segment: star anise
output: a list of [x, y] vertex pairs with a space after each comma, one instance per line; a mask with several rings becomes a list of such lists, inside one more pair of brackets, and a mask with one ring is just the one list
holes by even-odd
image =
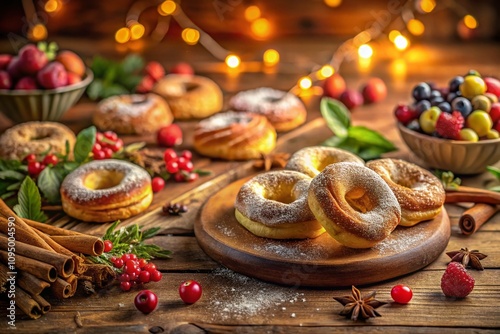
[[177, 216], [188, 211], [188, 207], [186, 205], [182, 205], [177, 203], [173, 204], [172, 203], [168, 203], [162, 207], [162, 211], [167, 214], [172, 215], [177, 215]]
[[344, 315], [348, 318], [350, 317], [354, 322], [359, 318], [363, 319], [367, 319], [371, 317], [377, 317], [381, 316], [375, 309], [388, 303], [382, 302], [375, 299], [376, 290], [366, 295], [362, 296], [360, 291], [354, 286], [352, 286], [352, 296], [334, 297], [335, 300], [344, 305], [344, 309], [338, 314]]
[[286, 164], [290, 156], [290, 154], [288, 153], [278, 152], [279, 153], [261, 154], [261, 159], [258, 160], [254, 162], [253, 166], [256, 168], [261, 169], [263, 168], [265, 171], [269, 171], [272, 167], [277, 167], [281, 168], [285, 167]]
[[454, 251], [445, 253], [451, 258], [451, 262], [461, 262], [464, 267], [470, 266], [471, 267], [478, 270], [484, 270], [484, 269], [480, 261], [488, 256], [482, 253], [477, 250], [468, 250], [468, 248], [462, 248], [458, 251]]

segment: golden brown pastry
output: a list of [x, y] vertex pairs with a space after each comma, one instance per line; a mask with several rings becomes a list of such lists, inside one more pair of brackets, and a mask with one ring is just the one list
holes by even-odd
[[21, 160], [29, 154], [33, 154], [37, 155], [50, 153], [57, 154], [66, 154], [66, 142], [69, 142], [70, 156], [72, 156], [72, 152], [76, 139], [75, 135], [69, 128], [62, 124], [54, 122], [40, 122], [34, 121], [19, 124], [14, 126], [6, 131], [0, 138], [0, 158], [15, 160]]
[[432, 219], [440, 213], [445, 200], [445, 191], [439, 179], [428, 171], [414, 164], [402, 160], [394, 159], [381, 159], [371, 161], [365, 165], [373, 170], [383, 178], [389, 186], [395, 195], [401, 207], [401, 220], [400, 225], [405, 226], [412, 226], [423, 221]]
[[401, 217], [401, 209], [395, 196], [387, 184], [379, 175], [368, 168], [359, 164], [351, 162], [339, 162], [328, 166], [312, 180], [309, 190], [308, 202], [311, 210], [316, 218], [330, 235], [345, 246], [353, 248], [370, 248], [387, 237], [399, 224]]
[[294, 129], [305, 122], [307, 114], [305, 107], [301, 100], [293, 94], [271, 88], [264, 87], [241, 92], [232, 97], [229, 102], [229, 108], [236, 111], [245, 111], [260, 114], [266, 116], [271, 123], [275, 128], [277, 132], [285, 132]]
[[299, 172], [282, 170], [263, 173], [252, 178], [243, 185], [238, 194], [235, 203], [235, 215], [238, 222], [251, 232], [257, 236], [275, 239], [295, 239], [314, 238], [320, 235], [325, 231], [315, 218], [308, 206], [307, 200], [308, 190], [311, 178]]
[[207, 119], [203, 120], [197, 125], [194, 135], [194, 147], [196, 151], [203, 155], [215, 158], [219, 158], [229, 160], [242, 160], [257, 159], [273, 150], [276, 144], [276, 131], [265, 117], [257, 114], [234, 112], [226, 112], [217, 114]]
[[185, 120], [194, 119], [200, 119], [208, 117], [220, 111], [223, 105], [223, 97], [222, 92], [218, 85], [210, 79], [205, 77], [185, 75], [169, 74], [159, 81], [154, 87], [152, 92], [164, 98], [170, 107], [175, 119]]
[[134, 94], [132, 95], [123, 95], [110, 97], [101, 101], [93, 115], [93, 123], [102, 131], [110, 130], [120, 134], [147, 134], [157, 132], [159, 129], [172, 123], [173, 116], [166, 102], [161, 98], [153, 94], [139, 95], [141, 94]]
[[294, 153], [287, 162], [285, 169], [298, 171], [314, 178], [317, 175], [327, 166], [333, 163], [344, 162], [354, 162], [364, 166], [364, 161], [355, 155], [347, 151], [341, 149], [321, 146], [313, 146], [304, 148]]
[[95, 222], [108, 222], [128, 218], [142, 212], [148, 208], [153, 199], [150, 175], [145, 170], [134, 164], [120, 160], [111, 159], [107, 160], [95, 160], [79, 167], [65, 178], [60, 188], [63, 209], [68, 215], [84, 221]]

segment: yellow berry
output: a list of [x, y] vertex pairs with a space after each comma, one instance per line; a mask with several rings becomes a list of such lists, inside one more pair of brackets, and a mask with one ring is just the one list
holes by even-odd
[[497, 130], [491, 129], [487, 134], [487, 136], [486, 134], [487, 139], [496, 139], [500, 138], [500, 134]]
[[472, 142], [476, 142], [480, 139], [479, 138], [475, 131], [469, 128], [462, 128], [459, 133], [461, 140]]
[[464, 97], [471, 99], [475, 96], [484, 94], [486, 91], [486, 85], [484, 81], [481, 77], [473, 75], [469, 75], [464, 78], [464, 82], [460, 85], [460, 91]]

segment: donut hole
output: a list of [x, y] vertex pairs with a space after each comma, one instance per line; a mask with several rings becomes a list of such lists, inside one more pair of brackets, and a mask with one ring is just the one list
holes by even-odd
[[295, 201], [297, 199], [296, 198], [293, 193], [295, 187], [286, 185], [282, 185], [271, 191], [266, 191], [263, 193], [263, 197], [267, 199], [285, 204], [289, 204]]
[[264, 101], [271, 103], [276, 103], [283, 99], [284, 95], [280, 97], [276, 97], [268, 96], [264, 98]]
[[125, 175], [121, 172], [110, 170], [98, 170], [94, 171], [86, 176], [83, 183], [86, 188], [93, 190], [99, 190], [113, 188], [121, 183]]
[[322, 171], [328, 166], [334, 163], [338, 163], [338, 159], [332, 156], [328, 156], [324, 158], [318, 161], [317, 160], [316, 167], [317, 165], [316, 169], [321, 172]]
[[48, 131], [43, 131], [45, 129], [40, 129], [41, 131], [36, 131], [33, 136], [30, 136], [30, 140], [34, 141], [38, 141], [45, 140], [51, 138], [53, 134]]
[[361, 188], [356, 188], [349, 191], [345, 194], [345, 199], [350, 206], [355, 210], [359, 212], [364, 213], [371, 211], [375, 206], [365, 190]]
[[185, 92], [190, 92], [198, 88], [199, 86], [199, 84], [191, 82], [186, 82], [188, 83], [184, 83], [184, 88]]

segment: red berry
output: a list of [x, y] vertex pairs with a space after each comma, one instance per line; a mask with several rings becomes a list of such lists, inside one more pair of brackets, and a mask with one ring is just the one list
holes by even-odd
[[8, 72], [3, 70], [0, 70], [0, 89], [10, 89], [12, 86], [12, 80]]
[[124, 291], [129, 291], [131, 289], [132, 285], [130, 282], [122, 282], [121, 281], [120, 286], [123, 292]]
[[342, 93], [346, 90], [346, 85], [345, 81], [341, 75], [337, 73], [336, 73], [331, 76], [325, 79], [323, 85], [323, 87], [324, 95], [331, 98], [338, 99]]
[[139, 275], [139, 279], [141, 283], [148, 283], [150, 280], [150, 276], [151, 276], [150, 272], [146, 271], [141, 271], [141, 273]]
[[441, 288], [444, 294], [449, 297], [463, 298], [470, 294], [474, 287], [475, 281], [473, 277], [468, 274], [466, 270], [461, 263], [455, 262], [450, 262], [447, 267], [441, 279]]
[[147, 263], [147, 260], [146, 260], [142, 258], [140, 260], [139, 258], [138, 265], [141, 269], [144, 268]]
[[130, 253], [129, 256], [130, 260], [137, 261], [138, 259], [136, 255], [132, 253]]
[[101, 151], [94, 152], [94, 160], [101, 160], [106, 159], [106, 153], [104, 151], [100, 150]]
[[169, 148], [164, 151], [164, 159], [165, 163], [168, 163], [170, 161], [176, 161], [178, 158], [176, 153], [173, 149]]
[[102, 150], [102, 152], [103, 152], [106, 159], [108, 159], [112, 158], [113, 154], [114, 153], [112, 149], [108, 147], [104, 147]]
[[125, 254], [123, 254], [121, 258], [124, 262], [124, 263], [130, 260], [130, 255], [132, 254], [127, 253]]
[[355, 90], [346, 89], [340, 96], [340, 101], [350, 110], [355, 108], [363, 104], [364, 100], [362, 94]]
[[460, 139], [460, 131], [464, 125], [464, 119], [459, 111], [455, 111], [450, 114], [442, 111], [437, 120], [435, 131], [443, 138], [453, 139], [457, 140]]
[[197, 282], [193, 280], [188, 280], [184, 282], [179, 286], [179, 294], [181, 298], [184, 302], [188, 304], [192, 304], [199, 300], [202, 294], [202, 289], [201, 285]]
[[155, 192], [155, 193], [160, 191], [164, 188], [165, 184], [165, 182], [163, 178], [159, 177], [154, 177], [152, 180], [152, 184], [151, 182], [153, 192]]
[[176, 124], [171, 124], [164, 127], [159, 130], [157, 134], [157, 140], [159, 145], [168, 147], [172, 147], [181, 144], [183, 140], [182, 131], [180, 127]]
[[396, 303], [402, 304], [406, 304], [412, 299], [413, 293], [411, 289], [407, 286], [402, 284], [401, 284], [394, 286], [391, 290], [391, 296]]
[[490, 77], [484, 77], [483, 79], [487, 88], [486, 91], [495, 95], [498, 97], [500, 97], [500, 80]]
[[177, 173], [179, 170], [179, 166], [177, 162], [178, 161], [168, 161], [170, 162], [166, 163], [166, 169], [168, 173], [173, 174]]
[[151, 273], [155, 271], [156, 269], [156, 265], [152, 263], [149, 263], [144, 266], [143, 270], [149, 271]]
[[408, 106], [406, 105], [401, 104], [397, 105], [394, 111], [395, 116], [399, 122], [403, 124], [404, 125], [406, 125], [418, 117], [418, 112], [417, 112], [413, 110]]
[[176, 74], [189, 75], [193, 75], [194, 73], [194, 71], [190, 64], [184, 62], [180, 62], [175, 65], [170, 69], [170, 73]]
[[96, 135], [96, 142], [100, 144], [102, 141], [104, 137], [103, 133], [99, 132], [97, 132]]
[[117, 139], [115, 143], [110, 145], [109, 148], [114, 152], [118, 152], [123, 146], [123, 140], [121, 139]]
[[27, 167], [28, 169], [28, 174], [32, 176], [38, 176], [43, 169], [41, 163], [36, 161], [33, 161], [29, 162]]
[[184, 157], [186, 160], [191, 161], [192, 159], [192, 152], [188, 150], [185, 150], [181, 152], [181, 157]]
[[43, 160], [43, 164], [48, 165], [56, 165], [59, 161], [56, 155], [52, 154], [47, 154]]
[[118, 137], [116, 133], [112, 131], [107, 131], [103, 133], [103, 136], [107, 139], [114, 142], [118, 139]]
[[129, 274], [125, 273], [124, 273], [120, 275], [119, 280], [122, 282], [128, 282], [130, 281], [130, 277]]
[[30, 163], [28, 162], [36, 161], [37, 158], [35, 154], [29, 154], [22, 160], [24, 161]]
[[186, 180], [185, 173], [178, 171], [180, 172], [175, 173], [174, 176], [174, 180], [177, 182], [185, 182]]
[[105, 240], [104, 243], [104, 252], [106, 253], [110, 252], [113, 248], [113, 243], [109, 240]]
[[137, 295], [134, 300], [134, 304], [136, 308], [140, 311], [145, 314], [148, 314], [155, 310], [157, 306], [158, 302], [158, 298], [156, 294], [149, 290], [141, 290]]
[[123, 271], [130, 275], [136, 274], [136, 269], [137, 267], [133, 265], [129, 266], [127, 263], [130, 261], [127, 261], [127, 262], [124, 267], [123, 266]]
[[179, 169], [187, 172], [191, 172], [194, 168], [193, 163], [185, 158], [184, 157], [180, 157], [178, 160], [178, 165]]
[[135, 281], [137, 278], [137, 274], [135, 271], [131, 273], [129, 273], [130, 279], [131, 281]]
[[492, 104], [490, 109], [489, 114], [494, 124], [495, 123], [499, 120], [500, 120], [500, 102], [497, 102]]
[[378, 102], [384, 99], [387, 95], [387, 89], [385, 84], [383, 80], [379, 78], [371, 78], [363, 88], [362, 93], [365, 103], [373, 103]]
[[153, 89], [155, 82], [155, 80], [151, 77], [148, 74], [146, 77], [145, 75], [137, 86], [135, 90], [137, 93], [144, 94], [148, 93]]
[[147, 75], [152, 78], [154, 82], [158, 81], [160, 79], [164, 76], [165, 76], [165, 70], [163, 66], [158, 62], [154, 61], [149, 61], [144, 70]]
[[123, 259], [119, 258], [117, 258], [113, 263], [114, 267], [119, 269], [123, 267], [124, 263]]
[[158, 282], [160, 281], [162, 277], [162, 273], [158, 270], [154, 270], [153, 272], [150, 272], [150, 280], [154, 282]]
[[191, 182], [196, 181], [199, 177], [200, 176], [196, 173], [190, 173], [185, 177], [185, 181], [187, 182]]
[[93, 147], [92, 151], [95, 156], [96, 152], [103, 150], [102, 149], [102, 148], [101, 144], [96, 142]]
[[21, 69], [24, 73], [33, 75], [40, 71], [48, 62], [46, 54], [42, 51], [34, 44], [27, 44], [21, 48], [18, 54], [19, 60], [19, 65]]

